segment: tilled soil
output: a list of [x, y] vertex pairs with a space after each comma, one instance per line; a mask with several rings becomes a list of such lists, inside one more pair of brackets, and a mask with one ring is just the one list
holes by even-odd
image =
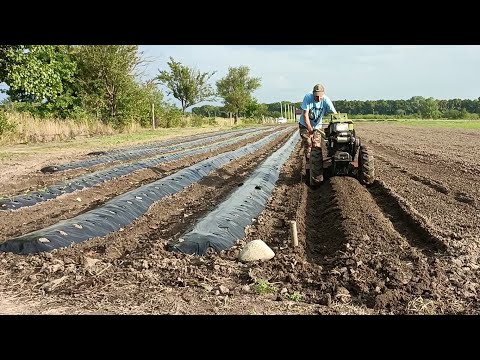
[[[469, 137], [471, 154], [480, 146], [480, 131], [410, 128], [401, 126], [377, 124], [357, 124], [357, 133], [374, 152], [377, 181], [370, 187], [363, 186], [353, 177], [332, 177], [316, 189], [307, 188], [302, 175], [300, 142], [284, 165], [271, 197], [262, 213], [246, 230], [246, 236], [228, 251], [200, 257], [168, 252], [166, 245], [186, 232], [204, 215], [242, 183], [263, 159], [281, 146], [294, 131], [250, 155], [233, 161], [183, 191], [155, 203], [147, 213], [119, 232], [49, 253], [23, 256], [6, 253], [0, 254], [0, 309], [4, 313], [65, 314], [388, 314], [478, 314], [479, 217], [478, 163], [473, 155], [461, 156], [459, 138]], [[201, 160], [190, 158], [143, 178], [117, 179], [113, 187], [101, 186], [70, 196], [70, 202], [55, 200], [13, 212], [0, 212], [2, 240], [57, 222], [61, 217], [68, 218], [97, 206], [112, 197]], [[275, 258], [264, 262], [242, 263], [237, 260], [238, 252], [247, 241], [261, 238], [274, 250]], [[296, 221], [299, 244], [296, 248], [291, 245], [290, 221]], [[72, 201], [80, 195], [82, 202]], [[436, 141], [430, 140], [433, 131]]]

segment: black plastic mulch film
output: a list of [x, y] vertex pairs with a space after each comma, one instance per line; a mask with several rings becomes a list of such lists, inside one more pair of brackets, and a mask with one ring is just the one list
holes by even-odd
[[93, 152], [89, 154], [93, 154], [104, 155], [95, 158], [59, 165], [52, 165], [44, 167], [40, 171], [44, 173], [50, 173], [81, 168], [88, 168], [92, 166], [98, 165], [114, 161], [125, 160], [129, 160], [157, 154], [161, 151], [174, 151], [178, 149], [181, 149], [186, 146], [190, 147], [210, 141], [210, 139], [219, 138], [217, 139], [227, 138], [236, 134], [248, 133], [256, 129], [247, 129], [245, 130], [236, 130], [228, 133], [222, 132], [223, 133], [204, 134], [195, 136], [185, 140], [179, 139], [166, 140], [161, 142], [152, 143], [131, 148], [119, 149], [106, 152]]
[[218, 251], [229, 249], [239, 240], [245, 236], [245, 229], [263, 210], [274, 188], [283, 165], [290, 155], [299, 138], [297, 131], [283, 146], [263, 162], [243, 184], [213, 211], [209, 213], [194, 226], [193, 230], [183, 235], [176, 241], [168, 245], [170, 250], [189, 254], [204, 255], [210, 247]]
[[[25, 195], [21, 195], [3, 198], [0, 198], [0, 211], [5, 210], [16, 210], [24, 207], [31, 206], [41, 202], [53, 199], [61, 195], [72, 193], [78, 190], [83, 190], [142, 169], [158, 166], [159, 164], [173, 161], [193, 155], [202, 153], [236, 143], [270, 130], [265, 129], [238, 136], [232, 139], [189, 150], [180, 151], [172, 154], [161, 155], [134, 163], [123, 165], [118, 165], [105, 170], [98, 171], [69, 180], [62, 183], [50, 186], [43, 190], [30, 192]], [[238, 134], [228, 134], [230, 137]], [[228, 136], [223, 134], [222, 138]]]
[[169, 176], [116, 197], [100, 207], [82, 214], [74, 218], [62, 221], [47, 228], [29, 233], [6, 241], [0, 244], [0, 251], [21, 254], [28, 254], [49, 251], [84, 241], [94, 237], [104, 236], [120, 229], [131, 223], [146, 212], [152, 204], [167, 196], [172, 195], [197, 182], [210, 173], [231, 161], [251, 153], [291, 130], [287, 128], [268, 135], [260, 140], [235, 150], [220, 154], [177, 172]]

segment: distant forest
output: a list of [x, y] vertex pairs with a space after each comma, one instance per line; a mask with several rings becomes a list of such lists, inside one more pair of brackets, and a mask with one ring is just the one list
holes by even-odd
[[[415, 96], [408, 100], [367, 100], [363, 101], [359, 100], [332, 100], [338, 112], [348, 113], [350, 116], [373, 117], [381, 117], [385, 116], [392, 117], [425, 118], [436, 119], [440, 118], [453, 119], [478, 119], [480, 114], [480, 96], [477, 100], [465, 99], [460, 99], [440, 100]], [[273, 117], [278, 117], [284, 114], [285, 105], [292, 106], [299, 110], [301, 106], [301, 102], [295, 102], [283, 101], [267, 104], [259, 104], [258, 107], [261, 115]], [[200, 107], [196, 107], [191, 110], [195, 114], [205, 116], [213, 116], [228, 117], [229, 115], [223, 107], [217, 106], [205, 105]], [[244, 116], [253, 115], [246, 112]]]

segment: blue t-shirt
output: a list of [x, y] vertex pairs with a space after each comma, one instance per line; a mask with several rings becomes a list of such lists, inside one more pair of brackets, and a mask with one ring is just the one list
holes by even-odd
[[[302, 110], [309, 110], [310, 123], [313, 129], [320, 129], [322, 125], [323, 118], [327, 111], [332, 113], [336, 112], [333, 104], [331, 100], [325, 94], [319, 102], [315, 102], [314, 99], [313, 93], [307, 93], [304, 98], [301, 106]], [[302, 113], [299, 122], [302, 125], [306, 127], [303, 111]], [[312, 113], [313, 115], [313, 121], [312, 118]]]

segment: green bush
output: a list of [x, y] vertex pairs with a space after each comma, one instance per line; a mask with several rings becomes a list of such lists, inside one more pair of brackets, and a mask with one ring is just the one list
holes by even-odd
[[16, 124], [14, 123], [10, 123], [7, 118], [6, 114], [4, 111], [0, 111], [0, 136], [7, 133], [8, 132], [13, 132], [16, 128]]
[[214, 126], [218, 125], [218, 123], [217, 119], [213, 117], [214, 118], [208, 118], [208, 124]]
[[448, 119], [461, 119], [465, 117], [467, 115], [461, 111], [453, 109], [442, 112], [444, 113], [442, 117]]
[[180, 109], [168, 105], [160, 109], [156, 110], [158, 117], [156, 121], [156, 125], [161, 128], [171, 128], [180, 126], [182, 117], [182, 113]]
[[79, 107], [76, 107], [71, 113], [71, 119], [73, 119], [75, 123], [79, 124], [81, 123], [85, 123], [91, 125], [93, 125], [97, 120], [94, 118], [93, 114], [88, 113], [87, 111]]
[[198, 115], [192, 115], [191, 118], [191, 126], [194, 127], [202, 127], [203, 125], [203, 121], [204, 121], [203, 117], [202, 117]]

